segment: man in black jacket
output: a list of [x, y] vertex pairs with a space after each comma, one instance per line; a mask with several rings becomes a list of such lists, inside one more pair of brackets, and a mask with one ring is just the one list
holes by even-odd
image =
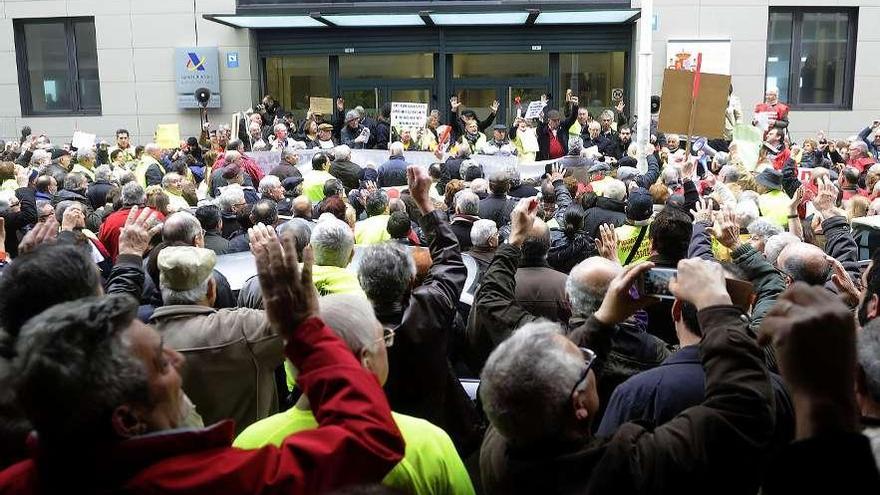
[[15, 258], [18, 254], [18, 248], [19, 240], [18, 233], [28, 226], [37, 222], [38, 216], [36, 207], [35, 192], [32, 188], [26, 187], [20, 187], [15, 191], [15, 195], [11, 199], [10, 204], [4, 209], [0, 213], [5, 222], [4, 226], [5, 232], [6, 251], [10, 257]]
[[[707, 400], [652, 431], [634, 423], [624, 424], [612, 438], [592, 439], [589, 426], [599, 406], [595, 383], [604, 370], [604, 356], [585, 348], [607, 349], [619, 325], [652, 300], [633, 298], [630, 291], [637, 278], [652, 267], [649, 262], [626, 269], [613, 278], [598, 310], [571, 335], [571, 341], [560, 336], [558, 327], [551, 324], [530, 324], [516, 332], [491, 355], [482, 374], [480, 395], [491, 425], [481, 449], [481, 477], [486, 493], [638, 493], [643, 491], [661, 493], [700, 493], [709, 485], [729, 494], [755, 492], [760, 482], [763, 453], [773, 434], [772, 392], [757, 344], [747, 334], [741, 311], [733, 306], [726, 291], [722, 267], [700, 260], [684, 260], [678, 267], [681, 276], [669, 285], [676, 296], [695, 305], [705, 336], [700, 345], [707, 377]], [[516, 210], [510, 250], [523, 242], [538, 205], [525, 204]]]
[[481, 433], [475, 409], [451, 369], [447, 355], [451, 339], [450, 330], [467, 274], [456, 239], [442, 213], [435, 210], [429, 197], [430, 179], [421, 167], [411, 166], [407, 168], [408, 187], [422, 214], [420, 225], [430, 241], [431, 265], [425, 284], [412, 287], [415, 273], [411, 256], [405, 248], [392, 243], [371, 245], [364, 252], [358, 272], [359, 281], [376, 312], [376, 316], [385, 327], [395, 329], [395, 345], [388, 349], [390, 372], [385, 388], [390, 404], [395, 411], [423, 418], [442, 428], [448, 433], [463, 458], [478, 448]]
[[495, 221], [496, 225], [500, 228], [509, 223], [510, 218], [510, 214], [516, 204], [516, 200], [508, 197], [507, 193], [509, 189], [510, 181], [505, 171], [496, 171], [489, 177], [489, 187], [491, 194], [484, 199], [480, 200], [479, 209], [479, 217]]
[[603, 195], [597, 198], [596, 206], [587, 210], [584, 221], [584, 231], [594, 238], [599, 237], [599, 226], [605, 224], [610, 224], [617, 228], [626, 222], [626, 204], [625, 200], [626, 196], [626, 188], [623, 182], [615, 179], [612, 179], [607, 181], [602, 190]]
[[341, 145], [334, 148], [333, 153], [334, 160], [332, 162], [328, 171], [332, 175], [341, 181], [347, 191], [358, 189], [360, 186], [359, 178], [362, 170], [361, 166], [351, 161], [351, 150], [349, 146], [345, 145]]

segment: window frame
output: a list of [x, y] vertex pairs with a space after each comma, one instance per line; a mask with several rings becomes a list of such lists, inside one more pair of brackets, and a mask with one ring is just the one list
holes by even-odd
[[[768, 17], [775, 13], [787, 13], [792, 15], [791, 46], [790, 50], [788, 97], [785, 102], [792, 110], [807, 111], [852, 110], [853, 102], [856, 49], [859, 11], [858, 7], [776, 7], [770, 6], [768, 13], [767, 49], [769, 48], [771, 24]], [[801, 56], [800, 52], [802, 39], [803, 20], [804, 14], [815, 14], [818, 13], [831, 13], [846, 14], [849, 19], [847, 33], [847, 47], [842, 99], [840, 103], [800, 103], [800, 79], [799, 68]], [[767, 75], [769, 68], [769, 62], [765, 51], [765, 65], [764, 82], [765, 94], [767, 89]]]
[[[72, 17], [30, 18], [13, 20], [16, 59], [18, 74], [21, 116], [43, 116], [47, 117], [56, 116], [62, 117], [69, 116], [101, 116], [103, 104], [100, 97], [100, 74], [98, 78], [98, 98], [100, 103], [97, 108], [83, 108], [80, 96], [79, 60], [77, 58], [77, 48], [74, 24], [80, 22], [90, 22], [95, 29], [95, 18], [90, 16]], [[69, 99], [71, 103], [71, 109], [57, 110], [34, 110], [31, 98], [31, 85], [29, 67], [27, 56], [27, 42], [24, 31], [25, 25], [42, 24], [59, 24], [63, 24], [67, 47]]]

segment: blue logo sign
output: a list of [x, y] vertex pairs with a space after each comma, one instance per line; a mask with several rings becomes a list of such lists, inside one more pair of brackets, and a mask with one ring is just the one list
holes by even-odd
[[204, 66], [205, 62], [205, 58], [199, 58], [198, 54], [192, 52], [188, 52], [188, 58], [186, 66], [189, 71], [204, 71], [206, 70]]
[[227, 68], [233, 69], [239, 67], [239, 56], [238, 52], [227, 52], [226, 62]]

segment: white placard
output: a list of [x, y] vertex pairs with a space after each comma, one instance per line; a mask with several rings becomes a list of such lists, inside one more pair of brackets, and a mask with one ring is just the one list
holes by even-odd
[[80, 131], [75, 131], [72, 138], [71, 146], [78, 150], [85, 149], [90, 149], [94, 147], [96, 142], [96, 135], [94, 134], [85, 133]]
[[770, 120], [776, 118], [777, 116], [776, 112], [759, 112], [755, 114], [755, 119], [759, 128], [765, 132], [769, 129], [770, 125]]
[[527, 108], [524, 118], [529, 119], [539, 118], [543, 109], [547, 103], [539, 100], [530, 102]]
[[427, 122], [428, 104], [421, 103], [399, 102], [392, 102], [390, 118], [392, 127], [399, 128], [407, 128], [416, 129], [425, 127]]
[[701, 72], [705, 73], [730, 75], [731, 47], [731, 41], [727, 39], [716, 39], [712, 40], [667, 40], [666, 54], [667, 68], [695, 71], [698, 53], [702, 53]]

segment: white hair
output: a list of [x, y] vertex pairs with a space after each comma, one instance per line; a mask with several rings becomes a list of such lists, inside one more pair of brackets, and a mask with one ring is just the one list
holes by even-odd
[[390, 143], [389, 148], [390, 156], [394, 157], [395, 156], [403, 156], [404, 151], [404, 147], [402, 143], [398, 141]]
[[151, 143], [147, 143], [144, 147], [144, 153], [149, 154], [151, 154], [157, 152], [161, 150], [161, 147], [157, 144], [153, 142], [149, 142]]
[[470, 238], [474, 247], [489, 247], [489, 239], [498, 233], [498, 229], [495, 222], [493, 220], [481, 219], [473, 223], [470, 233]]
[[735, 208], [736, 217], [740, 228], [746, 228], [758, 218], [760, 213], [757, 203], [749, 199], [744, 199], [741, 197]]
[[178, 180], [182, 179], [182, 176], [174, 172], [169, 172], [162, 177], [161, 183], [163, 188], [167, 188], [170, 184], [172, 180]]
[[343, 267], [347, 266], [350, 260], [354, 245], [354, 238], [351, 228], [344, 222], [334, 217], [319, 221], [312, 230], [310, 243], [314, 251], [315, 263], [322, 266], [332, 266]]
[[234, 163], [240, 160], [243, 154], [235, 150], [230, 150], [225, 152], [225, 163], [228, 164]]
[[193, 305], [197, 304], [205, 299], [207, 295], [209, 282], [212, 278], [210, 275], [195, 288], [183, 291], [173, 290], [166, 287], [160, 284], [163, 304], [167, 306], [174, 305]]
[[95, 180], [101, 180], [110, 181], [113, 175], [112, 169], [107, 165], [101, 165], [95, 169]]
[[784, 232], [770, 237], [765, 241], [764, 256], [771, 265], [775, 266], [779, 255], [785, 247], [791, 244], [799, 243], [800, 239], [795, 235], [788, 232]]
[[278, 123], [273, 126], [273, 130], [274, 132], [278, 132], [280, 130], [287, 130], [287, 126], [283, 123]]
[[479, 215], [479, 196], [473, 192], [466, 189], [464, 189], [455, 194], [455, 208], [457, 213], [468, 215]]
[[571, 414], [570, 392], [585, 367], [582, 359], [566, 351], [560, 341], [560, 326], [555, 322], [533, 322], [525, 325], [496, 347], [489, 357], [481, 375], [480, 397], [487, 416], [498, 432], [512, 443], [526, 445], [540, 442], [544, 440], [558, 438], [567, 422], [562, 419]]
[[232, 211], [233, 206], [245, 201], [244, 191], [237, 183], [224, 188], [219, 197], [218, 204], [222, 210], [227, 212]]
[[361, 295], [348, 293], [349, 294], [331, 294], [320, 297], [319, 302], [320, 318], [339, 336], [355, 354], [365, 349], [373, 349], [375, 345], [385, 345], [381, 342], [377, 342], [377, 329], [381, 326], [369, 301]]
[[146, 200], [146, 196], [144, 188], [134, 180], [123, 185], [121, 192], [123, 206], [127, 206], [140, 205], [144, 204]]
[[351, 156], [351, 148], [345, 144], [335, 147], [333, 151], [333, 155], [336, 160], [350, 160]]
[[603, 196], [610, 199], [619, 200], [623, 200], [626, 195], [626, 188], [625, 184], [621, 181], [617, 179], [610, 179], [607, 183], [603, 189]]
[[281, 186], [281, 182], [278, 176], [272, 175], [266, 175], [260, 180], [258, 188], [260, 193], [264, 195], [268, 194], [271, 189], [276, 188]]
[[90, 161], [95, 159], [95, 152], [90, 148], [82, 148], [77, 150], [76, 156], [78, 160], [88, 160]]
[[477, 178], [472, 181], [470, 186], [471, 190], [475, 193], [487, 193], [489, 184], [487, 180], [483, 178]]

